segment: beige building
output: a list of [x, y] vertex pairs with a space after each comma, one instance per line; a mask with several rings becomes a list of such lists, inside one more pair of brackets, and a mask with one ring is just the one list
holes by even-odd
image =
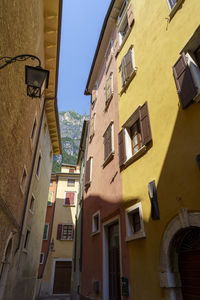
[[80, 172], [79, 167], [71, 165], [62, 164], [61, 173], [56, 173], [57, 179], [57, 186], [55, 210], [51, 244], [54, 244], [49, 253], [43, 276], [40, 285], [40, 296], [46, 296], [54, 294], [69, 294], [71, 286], [71, 277], [74, 235], [76, 206], [78, 197]]
[[0, 52], [2, 56], [12, 57], [27, 53], [38, 57], [41, 61], [41, 67], [50, 71], [48, 88], [40, 98], [31, 98], [27, 96], [25, 81], [25, 65], [36, 66], [35, 60], [17, 61], [1, 69], [6, 60], [0, 59], [0, 84], [1, 88], [0, 99], [0, 138], [1, 142], [0, 153], [0, 248], [0, 299], [7, 300], [31, 300], [35, 298], [37, 273], [39, 260], [48, 193], [53, 155], [61, 152], [57, 105], [57, 86], [62, 2], [62, 0], [8, 1], [3, 0], [0, 4], [0, 26], [1, 30], [0, 41]]

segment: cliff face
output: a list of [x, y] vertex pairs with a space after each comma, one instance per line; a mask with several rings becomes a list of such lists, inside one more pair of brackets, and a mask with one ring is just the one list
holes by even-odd
[[89, 116], [85, 115], [81, 115], [77, 113], [74, 111], [69, 111], [65, 112], [60, 112], [59, 114], [60, 128], [61, 132], [62, 152], [62, 156], [58, 155], [55, 156], [54, 159], [53, 165], [52, 172], [59, 172], [61, 163], [76, 164], [76, 163], [79, 147], [83, 124], [84, 120], [89, 118]]

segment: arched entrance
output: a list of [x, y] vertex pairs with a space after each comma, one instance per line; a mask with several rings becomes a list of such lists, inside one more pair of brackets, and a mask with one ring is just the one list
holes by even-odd
[[182, 209], [176, 217], [169, 223], [163, 236], [161, 248], [161, 259], [160, 286], [163, 288], [164, 300], [195, 300], [200, 299], [200, 212], [188, 213], [186, 209]]
[[182, 287], [181, 286], [182, 292], [183, 300], [188, 300], [186, 299], [193, 300], [200, 299], [200, 227], [190, 227], [177, 234], [174, 241], [176, 244], [176, 249], [178, 256], [178, 265]]

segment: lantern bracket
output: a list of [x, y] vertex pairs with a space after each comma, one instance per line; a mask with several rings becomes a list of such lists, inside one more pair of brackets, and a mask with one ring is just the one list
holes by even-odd
[[41, 67], [41, 62], [39, 58], [37, 56], [29, 54], [21, 54], [23, 55], [18, 55], [14, 57], [4, 56], [6, 57], [0, 57], [0, 69], [2, 69], [10, 64], [11, 64], [18, 61], [25, 61], [30, 58], [30, 59], [35, 60], [39, 61], [38, 62], [38, 66], [36, 67]]

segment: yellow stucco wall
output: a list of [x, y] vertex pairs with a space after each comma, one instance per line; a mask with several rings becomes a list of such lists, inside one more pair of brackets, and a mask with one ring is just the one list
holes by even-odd
[[[166, 227], [170, 220], [177, 215], [179, 210], [184, 207], [191, 211], [200, 211], [200, 205], [198, 201], [200, 173], [195, 159], [200, 150], [200, 137], [199, 133], [200, 117], [200, 104], [192, 104], [184, 111], [180, 106], [172, 71], [172, 67], [178, 59], [181, 50], [199, 25], [200, 2], [196, 0], [191, 1], [185, 0], [168, 25], [169, 8], [166, 0], [160, 1], [155, 0], [149, 1], [131, 1], [134, 9], [135, 22], [131, 32], [117, 58], [119, 68], [122, 58], [133, 43], [133, 46], [137, 71], [128, 88], [119, 98], [119, 109], [120, 127], [136, 109], [138, 105], [148, 101], [150, 119], [153, 143], [152, 147], [145, 154], [122, 171], [123, 193], [124, 201], [131, 199], [136, 199], [142, 203], [145, 230], [146, 238], [129, 242], [129, 246], [131, 273], [131, 299], [163, 299], [162, 290], [159, 283], [160, 259], [160, 246], [162, 237]], [[160, 221], [151, 221], [151, 208], [148, 193], [148, 182], [156, 180], [158, 198], [160, 213]], [[118, 72], [119, 93], [120, 92], [121, 82], [120, 72]]]

